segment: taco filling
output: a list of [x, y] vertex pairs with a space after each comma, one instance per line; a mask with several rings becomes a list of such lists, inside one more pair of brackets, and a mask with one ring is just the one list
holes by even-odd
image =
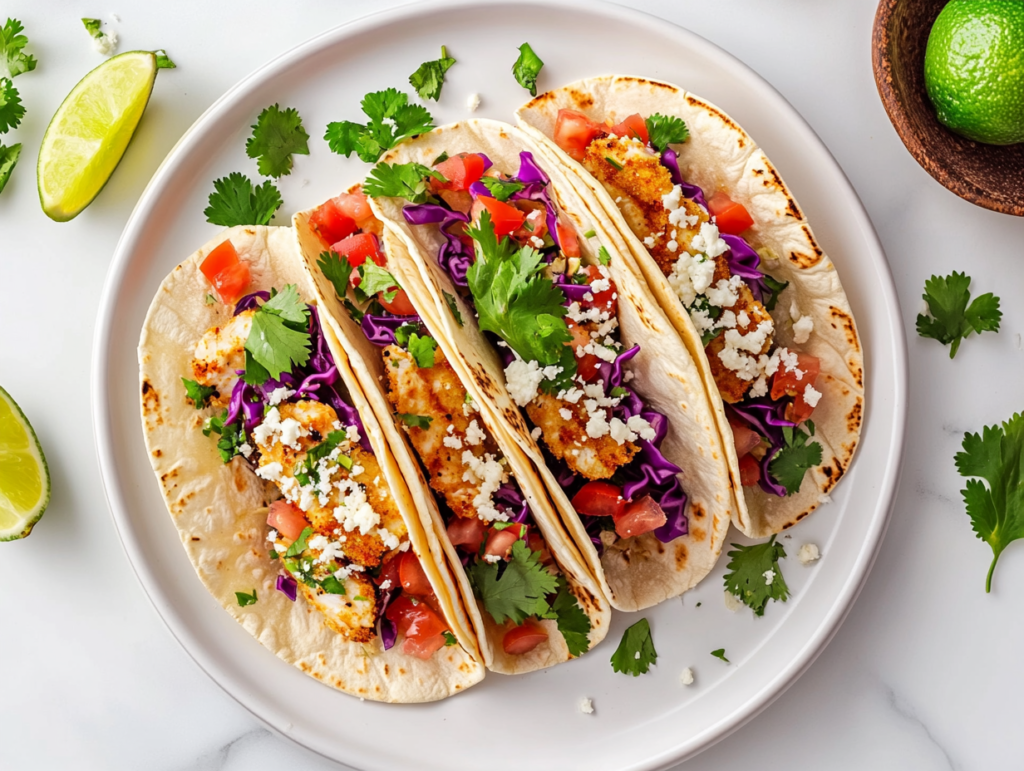
[[[773, 316], [780, 294], [788, 285], [761, 271], [761, 257], [740, 235], [755, 223], [744, 207], [719, 190], [706, 199], [703, 189], [682, 179], [675, 152], [667, 145], [686, 141], [688, 133], [683, 121], [655, 114], [646, 119], [635, 113], [616, 125], [595, 122], [581, 113], [561, 108], [552, 137], [558, 146], [588, 170], [613, 198], [630, 229], [641, 240], [682, 303], [701, 338], [734, 435], [742, 483], [783, 498], [799, 490], [805, 469], [820, 463], [820, 446], [805, 441], [815, 431], [810, 417], [823, 395], [814, 386], [821, 367], [817, 357], [775, 344], [776, 320]], [[799, 345], [807, 342], [815, 323], [793, 303], [789, 309], [794, 342]]]

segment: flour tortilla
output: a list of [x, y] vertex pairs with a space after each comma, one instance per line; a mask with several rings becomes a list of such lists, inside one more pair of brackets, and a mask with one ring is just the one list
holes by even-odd
[[[384, 366], [379, 348], [369, 341], [338, 299], [332, 283], [324, 275], [316, 263], [324, 244], [308, 224], [311, 211], [296, 213], [293, 222], [320, 306], [339, 340], [393, 450], [399, 466], [417, 501], [433, 497], [422, 470], [386, 396]], [[591, 620], [590, 649], [604, 639], [610, 623], [610, 609], [606, 599], [562, 527], [555, 509], [522, 450], [495, 426], [491, 413], [479, 415], [486, 428], [496, 440], [530, 506], [538, 526], [580, 606]], [[505, 674], [520, 674], [560, 663], [572, 658], [555, 620], [541, 620], [540, 624], [548, 634], [549, 639], [526, 654], [509, 655], [501, 648], [506, 627], [497, 625], [476, 599], [458, 555], [448, 539], [444, 522], [435, 506], [419, 505], [419, 512], [431, 515], [423, 520], [424, 528], [437, 534], [450, 568], [462, 592], [469, 615], [476, 629], [484, 662], [489, 669]], [[420, 281], [416, 267], [401, 241], [385, 235], [384, 244], [388, 269], [404, 288]], [[443, 325], [434, 317], [435, 305], [416, 305], [431, 335], [438, 335]]]
[[[733, 522], [749, 537], [764, 537], [792, 526], [812, 512], [826, 497], [849, 467], [858, 444], [864, 411], [864, 359], [851, 309], [834, 266], [815, 239], [805, 217], [777, 171], [751, 137], [718, 107], [674, 85], [635, 77], [609, 76], [582, 80], [538, 96], [517, 111], [519, 126], [543, 145], [547, 156], [561, 164], [568, 178], [596, 213], [603, 231], [613, 231], [629, 245], [626, 254], [636, 275], [645, 279], [697, 363], [713, 403], [719, 429], [727, 449], [733, 485], [740, 492]], [[665, 276], [620, 213], [616, 203], [596, 179], [552, 142], [558, 111], [563, 108], [582, 112], [595, 121], [618, 121], [635, 112], [645, 117], [655, 113], [683, 118], [691, 134], [684, 144], [675, 146], [682, 178], [710, 193], [721, 189], [747, 208], [756, 225], [743, 236], [763, 255], [762, 267], [777, 279], [790, 282], [771, 315], [776, 321], [776, 339], [781, 345], [819, 357], [822, 370], [815, 386], [823, 395], [814, 413], [815, 439], [822, 446], [822, 463], [809, 471], [799, 492], [784, 498], [765, 493], [758, 487], [742, 487], [731, 430], [700, 337]], [[789, 308], [794, 304], [814, 321], [814, 330], [806, 344], [794, 344]]]
[[639, 342], [642, 351], [627, 365], [636, 377], [630, 384], [649, 405], [667, 415], [670, 428], [661, 448], [667, 458], [683, 469], [682, 484], [688, 496], [687, 511], [690, 533], [664, 545], [650, 533], [622, 541], [599, 557], [574, 508], [547, 464], [520, 411], [506, 389], [503, 368], [496, 351], [477, 326], [469, 309], [459, 300], [464, 326], [459, 326], [446, 306], [443, 292], [457, 296], [457, 290], [435, 260], [442, 238], [436, 226], [410, 226], [402, 215], [404, 200], [384, 198], [372, 200], [373, 209], [418, 265], [420, 281], [406, 287], [414, 304], [422, 310], [433, 307], [432, 315], [439, 324], [438, 341], [480, 407], [493, 412], [499, 424], [531, 459], [566, 527], [614, 608], [631, 611], [648, 607], [692, 588], [710, 571], [719, 557], [735, 504], [726, 454], [699, 372], [666, 317], [642, 285], [623, 264], [624, 242], [612, 233], [598, 240], [582, 237], [597, 225], [585, 203], [553, 163], [547, 162], [534, 142], [512, 126], [493, 121], [475, 120], [442, 127], [399, 145], [382, 160], [392, 163], [417, 162], [429, 166], [440, 153], [483, 152], [502, 173], [517, 173], [520, 151], [531, 151], [550, 177], [552, 198], [575, 224], [584, 256], [595, 263], [598, 246], [605, 245], [611, 257], [609, 268], [618, 289], [620, 331], [625, 349]]
[[[198, 267], [213, 248], [229, 238], [243, 261], [248, 261], [252, 277], [251, 292], [295, 283], [303, 299], [314, 297], [292, 228], [232, 227], [217, 236], [172, 271], [159, 288], [143, 326], [139, 347], [143, 431], [149, 456], [172, 519], [200, 579], [222, 606], [271, 652], [315, 678], [342, 691], [368, 699], [390, 702], [423, 702], [449, 697], [480, 681], [485, 674], [469, 624], [456, 598], [457, 594], [435, 538], [422, 530], [411, 494], [329, 326], [323, 330], [344, 383], [409, 530], [409, 538], [443, 606], [444, 614], [460, 644], [443, 648], [426, 661], [401, 653], [401, 643], [385, 652], [378, 638], [367, 644], [347, 642], [324, 624], [323, 617], [301, 596], [293, 603], [274, 587], [280, 566], [270, 560], [266, 543], [266, 508], [276, 496], [273, 484], [260, 479], [240, 457], [224, 465], [216, 448], [216, 438], [205, 437], [200, 428], [211, 409], [197, 410], [186, 400], [181, 377], [188, 374], [196, 342], [207, 329], [230, 318], [234, 306], [203, 302], [211, 286]], [[255, 590], [259, 599], [252, 605], [240, 608], [234, 593]]]

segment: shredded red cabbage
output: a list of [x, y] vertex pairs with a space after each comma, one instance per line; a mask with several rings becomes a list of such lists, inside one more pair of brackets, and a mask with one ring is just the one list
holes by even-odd
[[532, 516], [526, 500], [519, 488], [517, 483], [511, 481], [502, 485], [493, 495], [497, 508], [504, 513], [509, 516], [509, 521], [519, 523], [526, 523], [529, 519], [532, 524]]
[[760, 257], [755, 250], [750, 247], [742, 237], [723, 233], [720, 237], [730, 246], [730, 251], [726, 253], [726, 257], [730, 271], [734, 275], [739, 275], [746, 281], [756, 299], [763, 303], [772, 296], [773, 292], [766, 284], [763, 272], [759, 269]]
[[233, 315], [234, 317], [247, 310], [258, 308], [257, 300], [262, 300], [265, 302], [270, 299], [270, 293], [267, 291], [259, 291], [249, 294], [240, 299], [236, 305]]
[[420, 326], [421, 322], [419, 315], [398, 316], [385, 311], [381, 314], [365, 314], [360, 324], [363, 333], [370, 342], [379, 347], [395, 344], [395, 331], [405, 324]]
[[289, 599], [294, 602], [297, 598], [297, 582], [295, 578], [290, 575], [280, 574], [277, 577], [276, 586], [277, 590], [282, 592]]
[[677, 153], [669, 148], [666, 148], [661, 155], [661, 161], [668, 169], [672, 178], [673, 183], [681, 186], [683, 194], [685, 197], [693, 200], [706, 209], [708, 208], [702, 189], [699, 186], [688, 183], [682, 177], [678, 164], [678, 157]]
[[384, 650], [388, 650], [394, 646], [397, 639], [397, 627], [391, 620], [386, 617], [385, 612], [388, 606], [400, 590], [400, 587], [392, 587], [386, 590], [379, 590], [379, 599], [376, 610], [377, 615], [376, 624], [377, 633], [383, 645]]
[[769, 465], [784, 445], [784, 438], [781, 428], [785, 426], [796, 426], [794, 422], [785, 419], [784, 414], [787, 405], [783, 400], [774, 401], [768, 396], [744, 400], [738, 404], [727, 405], [727, 409], [743, 420], [754, 430], [769, 441], [770, 447], [763, 457], [760, 463], [761, 472], [759, 485], [764, 492], [786, 498], [787, 492], [770, 474]]
[[407, 206], [403, 209], [403, 215], [407, 222], [414, 225], [437, 224], [446, 242], [440, 249], [437, 256], [438, 265], [449, 275], [456, 286], [463, 288], [468, 288], [467, 272], [474, 259], [474, 252], [472, 247], [466, 245], [457, 235], [450, 232], [450, 228], [457, 222], [469, 222], [469, 215], [450, 210], [439, 204], [418, 204]]

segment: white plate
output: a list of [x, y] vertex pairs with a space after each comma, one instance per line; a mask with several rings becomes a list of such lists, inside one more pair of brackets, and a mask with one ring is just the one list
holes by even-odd
[[[100, 464], [114, 520], [138, 577], [172, 633], [211, 677], [264, 723], [319, 753], [362, 769], [518, 769], [528, 757], [532, 768], [654, 769], [691, 756], [732, 731], [776, 698], [812, 662], [838, 627], [867, 575], [883, 535], [901, 464], [907, 393], [905, 341], [889, 269], [870, 222], [844, 174], [812, 130], [775, 90], [738, 61], [699, 37], [662, 20], [613, 6], [574, 2], [536, 4], [522, 0], [514, 3], [465, 2], [409, 6], [331, 30], [282, 56], [250, 76], [213, 105], [183, 137], [149, 183], [120, 240], [101, 303], [94, 356], [93, 406]], [[638, 679], [613, 673], [608, 662], [623, 629], [642, 614], [616, 614], [608, 640], [583, 659], [523, 677], [488, 676], [480, 685], [453, 699], [426, 706], [391, 706], [359, 701], [318, 683], [266, 651], [220, 608], [198, 581], [177, 537], [146, 459], [140, 424], [136, 345], [146, 309], [164, 274], [218, 230], [201, 215], [214, 179], [236, 170], [256, 178], [255, 163], [244, 156], [244, 143], [259, 110], [274, 102], [298, 108], [311, 136], [311, 157], [297, 157], [294, 173], [281, 182], [286, 214], [318, 203], [365, 175], [367, 166], [332, 155], [320, 137], [328, 120], [360, 120], [359, 101], [366, 92], [390, 86], [406, 88], [408, 75], [447, 42], [459, 62], [449, 73], [440, 105], [429, 105], [438, 123], [464, 118], [467, 95], [481, 93], [480, 116], [509, 120], [526, 95], [509, 73], [518, 45], [528, 40], [546, 63], [539, 82], [542, 89], [590, 75], [627, 72], [680, 84], [723, 107], [760, 143], [787, 180], [839, 271], [856, 316], [866, 354], [867, 415], [857, 459], [832, 502], [791, 532], [783, 569], [793, 595], [787, 604], [771, 604], [763, 618], [724, 609], [722, 584], [726, 558], [696, 590], [644, 613], [650, 619], [659, 658], [652, 672]], [[819, 544], [824, 558], [806, 569], [794, 557], [805, 540]], [[679, 673], [689, 665], [696, 673], [696, 684], [682, 687]], [[583, 696], [594, 699], [595, 715], [583, 715], [577, 707]], [[723, 646], [732, 664], [726, 665], [708, 654]]]

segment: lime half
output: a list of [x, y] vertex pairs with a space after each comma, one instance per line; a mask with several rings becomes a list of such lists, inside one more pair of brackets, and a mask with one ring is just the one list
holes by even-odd
[[100, 192], [119, 163], [146, 108], [157, 72], [157, 57], [150, 51], [131, 51], [111, 58], [90, 72], [77, 84], [58, 109], [44, 135], [37, 166], [37, 181], [43, 211], [55, 221], [67, 221], [78, 215]]
[[4, 389], [0, 386], [0, 542], [22, 538], [28, 535], [45, 510], [50, 498], [50, 483], [46, 461], [33, 429], [19, 407]]

